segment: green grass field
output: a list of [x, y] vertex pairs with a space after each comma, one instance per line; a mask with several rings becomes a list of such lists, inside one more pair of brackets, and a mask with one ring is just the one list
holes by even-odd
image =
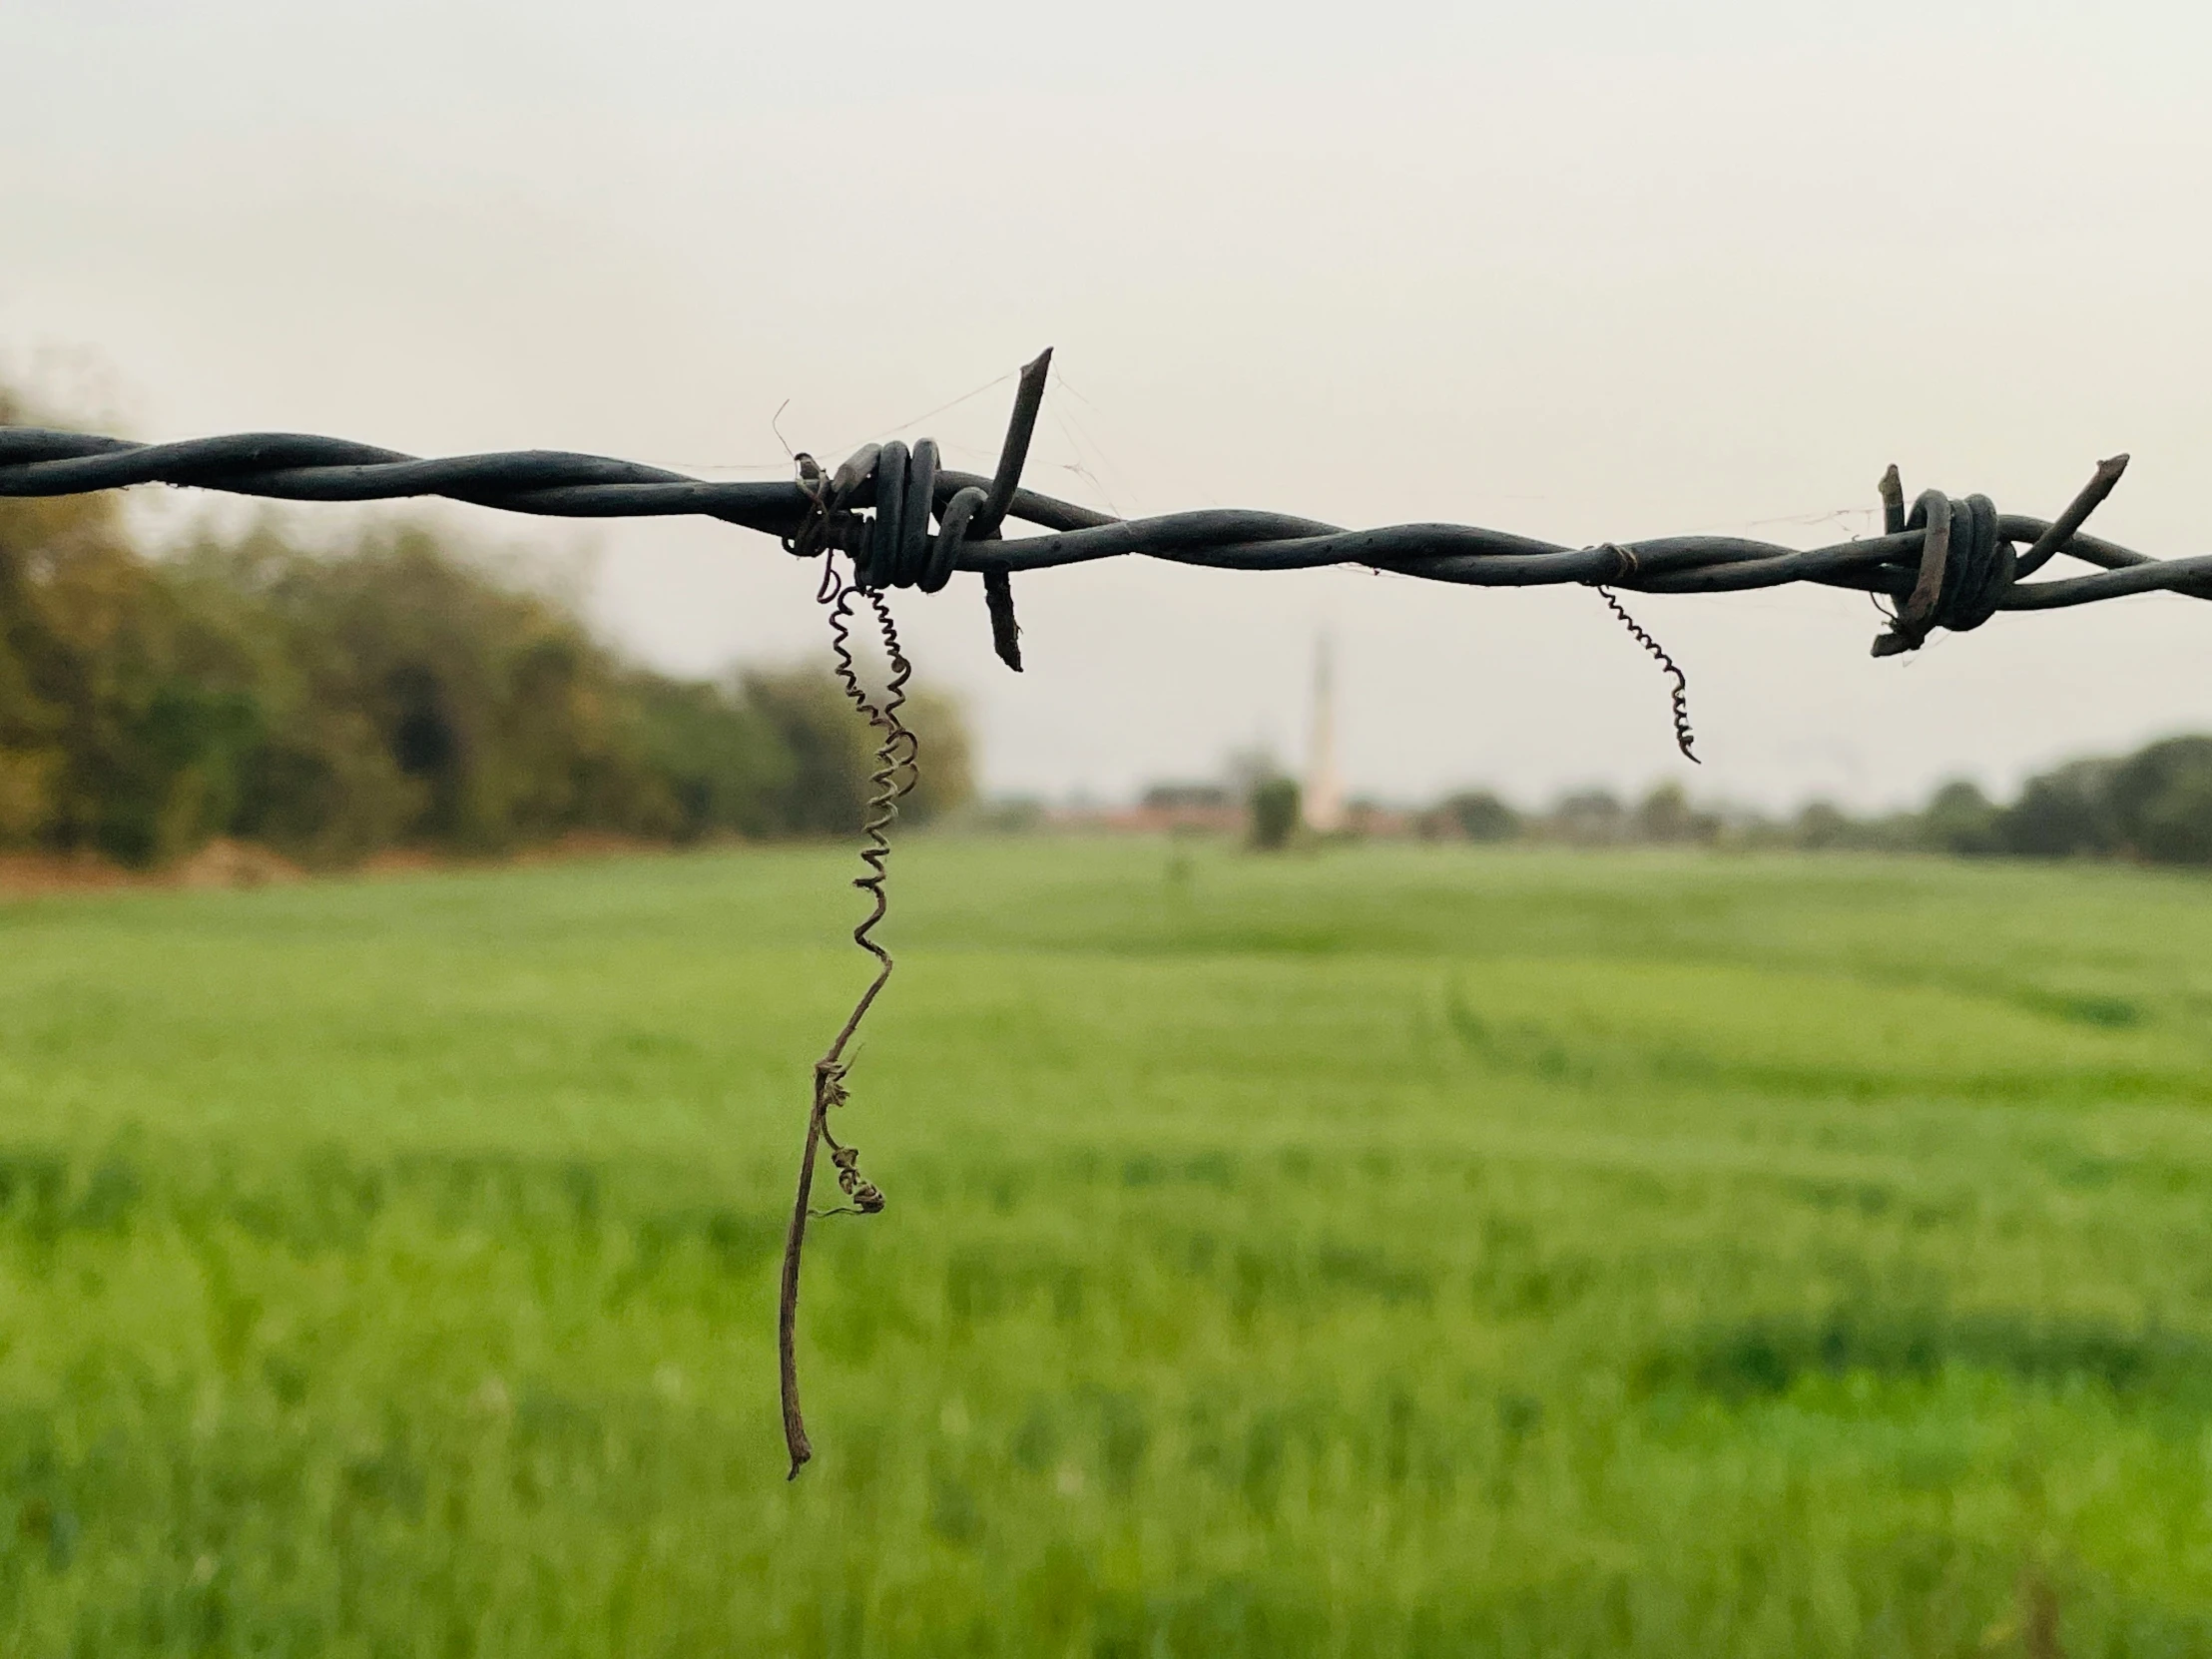
[[2035, 1655], [2212, 1654], [2212, 883], [2127, 870], [1376, 848], [1279, 861], [1153, 844], [917, 841], [898, 852], [889, 937], [901, 967], [869, 1026], [840, 1129], [890, 1198], [884, 1215], [816, 1225], [802, 1346], [817, 1463], [787, 1486], [774, 1398], [774, 1280], [812, 1063], [862, 980], [848, 850], [748, 851], [271, 889], [0, 904], [0, 1651], [9, 1654]]

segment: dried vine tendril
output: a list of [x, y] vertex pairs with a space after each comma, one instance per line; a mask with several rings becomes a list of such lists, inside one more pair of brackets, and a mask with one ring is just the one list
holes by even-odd
[[[808, 1129], [784, 1257], [779, 1322], [781, 1401], [792, 1479], [813, 1454], [800, 1406], [796, 1354], [796, 1329], [802, 1258], [809, 1219], [819, 1215], [878, 1213], [886, 1203], [880, 1190], [858, 1171], [858, 1148], [838, 1143], [830, 1127], [830, 1114], [848, 1100], [846, 1051], [866, 1013], [894, 970], [893, 956], [872, 934], [887, 912], [888, 830], [897, 817], [897, 803], [918, 783], [919, 742], [899, 718], [912, 669], [902, 650], [894, 621], [881, 593], [844, 580], [832, 554], [826, 555], [817, 600], [828, 607], [835, 675], [848, 699], [881, 737], [863, 822], [861, 857], [869, 869], [852, 883], [872, 896], [870, 912], [852, 931], [853, 942], [875, 958], [878, 969], [815, 1068]], [[871, 698], [858, 677], [851, 652], [851, 623], [856, 595], [872, 612], [891, 670], [880, 702]], [[832, 1211], [811, 1211], [812, 1186], [820, 1148], [827, 1145], [847, 1205]]]
[[[934, 443], [867, 445], [830, 473], [810, 454], [795, 455], [795, 483], [804, 507], [783, 538], [787, 550], [824, 559], [817, 600], [828, 608], [834, 672], [845, 696], [880, 736], [863, 827], [862, 859], [868, 869], [853, 884], [872, 895], [873, 907], [851, 934], [855, 943], [876, 959], [877, 971], [814, 1070], [813, 1101], [783, 1262], [779, 1320], [781, 1402], [792, 1479], [814, 1454], [801, 1412], [796, 1360], [797, 1313], [807, 1224], [816, 1214], [874, 1214], [884, 1207], [883, 1194], [858, 1170], [857, 1149], [837, 1143], [830, 1127], [830, 1115], [847, 1101], [848, 1045], [894, 968], [893, 957], [872, 935], [887, 911], [887, 834], [900, 801], [918, 782], [919, 743], [900, 718], [912, 672], [882, 590], [908, 584], [933, 592], [949, 579], [962, 546], [995, 543], [1015, 498], [1049, 369], [1049, 350], [1023, 368], [997, 470], [991, 480], [957, 486], [946, 500], [937, 499], [938, 453]], [[856, 673], [851, 650], [851, 623], [857, 600], [871, 611], [891, 670], [879, 702], [871, 697]], [[989, 572], [984, 583], [999, 655], [1014, 669], [1021, 667], [1010, 585], [1004, 572]], [[847, 1205], [829, 1213], [810, 1210], [816, 1163], [826, 1144]], [[864, 520], [851, 510], [864, 503], [875, 510]], [[848, 576], [837, 565], [840, 554], [850, 559]]]
[[1598, 584], [1596, 591], [1634, 639], [1654, 658], [1673, 681], [1671, 696], [1675, 740], [1682, 755], [1693, 764], [1703, 764], [1693, 751], [1694, 735], [1688, 713], [1686, 674], [1659, 642], [1640, 625], [1622, 605], [1609, 587]]

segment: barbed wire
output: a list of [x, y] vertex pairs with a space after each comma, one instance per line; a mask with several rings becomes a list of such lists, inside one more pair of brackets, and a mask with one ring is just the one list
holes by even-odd
[[[819, 1150], [827, 1144], [849, 1210], [872, 1215], [885, 1200], [830, 1131], [830, 1116], [847, 1102], [848, 1045], [894, 968], [890, 951], [872, 935], [887, 911], [887, 831], [917, 776], [918, 742], [899, 717], [910, 672], [884, 595], [891, 588], [938, 592], [960, 571], [981, 575], [996, 652], [1016, 672], [1023, 666], [1010, 579], [1016, 574], [1132, 554], [1229, 570], [1285, 570], [1344, 564], [1469, 586], [1589, 585], [1671, 678], [1676, 743], [1694, 761], [1683, 671], [1613, 593], [1721, 593], [1805, 583], [1866, 591], [1895, 605], [1874, 655], [1917, 651], [1935, 630], [1972, 631], [2001, 611], [2061, 608], [2154, 590], [2212, 599], [2212, 555], [2162, 561], [2082, 533], [2082, 525], [2118, 482], [2128, 457], [2106, 459], [2055, 520], [1999, 513], [1986, 496], [1924, 491], [1909, 509], [1895, 465], [1880, 480], [1884, 533], [1804, 550], [1734, 535], [1693, 534], [1575, 548], [1499, 531], [1449, 523], [1407, 523], [1358, 531], [1276, 512], [1215, 508], [1124, 519], [1020, 487], [1050, 368], [1049, 350], [1022, 368], [997, 468], [989, 478], [942, 467], [934, 441], [865, 443], [831, 472], [810, 454], [795, 454], [793, 481], [711, 481], [610, 457], [536, 450], [427, 459], [340, 439], [294, 434], [243, 434], [159, 445], [39, 428], [0, 426], [0, 497], [58, 496], [160, 483], [283, 501], [354, 502], [431, 496], [515, 512], [578, 518], [704, 515], [777, 537], [788, 553], [824, 561], [818, 597], [829, 609], [837, 681], [879, 739], [864, 818], [861, 887], [873, 904], [851, 936], [877, 969], [815, 1070], [807, 1133], [781, 1274], [779, 1352], [784, 1429], [794, 1477], [813, 1454], [799, 1401], [797, 1330], [803, 1243], [811, 1210]], [[879, 699], [860, 685], [848, 644], [856, 599], [868, 606], [892, 673]], [[2096, 567], [2094, 574], [2028, 582], [2059, 555]], [[1007, 540], [1009, 519], [1042, 532]]]
[[[862, 589], [941, 589], [955, 572], [980, 573], [990, 585], [995, 636], [1011, 667], [1011, 576], [1129, 554], [1231, 570], [1287, 570], [1346, 564], [1471, 586], [1602, 585], [1637, 593], [1721, 593], [1804, 583], [1869, 591], [1899, 606], [1877, 655], [1917, 649], [1936, 628], [1968, 632], [1999, 612], [2063, 608], [2156, 590], [2212, 599], [2212, 554], [2163, 561], [2082, 532], [2081, 525], [2119, 479], [2128, 457], [2113, 456], [2055, 519], [1999, 512], [1986, 496], [1925, 491], [1908, 509], [1894, 466], [1881, 483], [1885, 532], [1804, 550], [1738, 535], [1692, 534], [1574, 547], [1488, 528], [1433, 521], [1355, 529], [1267, 510], [1214, 508], [1123, 518], [1019, 486], [1052, 355], [1048, 350], [1021, 370], [1012, 423], [993, 477], [940, 467], [934, 442], [863, 444], [813, 494], [802, 481], [708, 480], [616, 458], [556, 451], [516, 451], [428, 459], [339, 438], [257, 432], [155, 445], [43, 428], [0, 426], [0, 496], [53, 496], [160, 483], [283, 501], [351, 503], [428, 496], [521, 513], [580, 518], [701, 515], [775, 536], [793, 553], [846, 552]], [[2059, 555], [2093, 566], [2092, 573], [2039, 581], [2027, 579]], [[1008, 539], [1000, 531], [1009, 519], [1042, 532]]]

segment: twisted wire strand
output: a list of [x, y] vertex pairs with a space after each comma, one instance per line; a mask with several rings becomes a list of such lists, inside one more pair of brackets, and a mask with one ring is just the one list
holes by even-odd
[[[830, 1127], [830, 1114], [848, 1100], [846, 1048], [895, 967], [890, 950], [872, 936], [888, 910], [887, 863], [891, 848], [887, 832], [897, 817], [897, 803], [919, 783], [919, 739], [900, 719], [913, 669], [904, 654], [887, 601], [880, 592], [843, 579], [832, 554], [826, 557], [817, 599], [828, 608], [834, 674], [846, 698], [880, 736], [863, 817], [860, 858], [869, 868], [852, 883], [872, 896], [869, 912], [852, 931], [853, 942], [876, 960], [877, 970], [814, 1070], [814, 1092], [784, 1261], [779, 1323], [780, 1383], [791, 1479], [813, 1455], [800, 1404], [796, 1350], [797, 1311], [807, 1222], [817, 1216], [878, 1213], [886, 1203], [880, 1190], [859, 1172], [857, 1148], [838, 1143]], [[880, 702], [870, 697], [860, 678], [852, 655], [851, 632], [856, 594], [871, 608], [891, 670]], [[828, 1145], [847, 1207], [819, 1213], [811, 1209], [813, 1179], [821, 1146]]]
[[[608, 456], [525, 450], [429, 459], [336, 438], [256, 432], [157, 445], [39, 428], [0, 426], [0, 497], [56, 496], [149, 484], [203, 488], [274, 500], [353, 502], [432, 496], [505, 511], [580, 518], [704, 515], [777, 537], [793, 555], [825, 558], [818, 598], [828, 609], [836, 673], [846, 696], [880, 736], [863, 825], [861, 887], [873, 903], [851, 936], [878, 968], [815, 1070], [813, 1099], [783, 1267], [779, 1336], [783, 1414], [793, 1478], [812, 1455], [799, 1403], [795, 1337], [801, 1263], [819, 1149], [827, 1143], [840, 1188], [861, 1214], [882, 1209], [882, 1194], [857, 1171], [857, 1152], [830, 1134], [829, 1115], [846, 1101], [847, 1046], [895, 965], [873, 933], [887, 912], [888, 830], [918, 777], [919, 743], [899, 718], [910, 674], [882, 588], [941, 589], [955, 571], [981, 574], [998, 654], [1016, 671], [1023, 665], [1010, 583], [1013, 574], [1130, 555], [1233, 570], [1290, 570], [1344, 564], [1475, 587], [1588, 584], [1670, 677], [1677, 747], [1695, 763], [1684, 672], [1613, 593], [1725, 593], [1805, 583], [1865, 591], [1895, 607], [1876, 656], [1917, 650], [1935, 628], [1967, 632], [2000, 611], [2058, 609], [2156, 590], [2212, 600], [2212, 554], [2162, 561], [2081, 530], [2127, 467], [2126, 455], [2110, 457], [2054, 520], [1998, 512], [1985, 496], [1924, 491], [1909, 512], [1896, 468], [1883, 477], [1884, 534], [1804, 549], [1739, 536], [1685, 535], [1577, 548], [1491, 529], [1448, 523], [1407, 523], [1361, 530], [1265, 510], [1213, 509], [1125, 519], [1019, 487], [1052, 356], [1049, 350], [1023, 367], [998, 467], [989, 477], [941, 468], [933, 442], [865, 444], [831, 474], [802, 455], [791, 482], [713, 482]], [[866, 599], [892, 666], [881, 702], [868, 697], [849, 650], [855, 593]], [[2027, 581], [2061, 555], [2093, 568], [2091, 574]], [[1006, 540], [1001, 527], [1012, 518], [1041, 532]], [[849, 582], [835, 567], [839, 553], [853, 561]]]
[[1673, 680], [1671, 701], [1675, 738], [1681, 754], [1693, 764], [1703, 764], [1693, 750], [1694, 736], [1688, 711], [1686, 674], [1661, 644], [1642, 627], [1621, 604], [1609, 586], [1599, 585], [1596, 591], [1629, 633]]
[[[919, 510], [940, 517], [964, 489], [989, 500], [966, 536], [918, 535], [944, 561], [922, 560], [932, 587], [953, 570], [1007, 575], [1130, 554], [1242, 571], [1353, 564], [1444, 582], [1486, 587], [1598, 582], [1651, 593], [1730, 592], [1802, 582], [1872, 591], [1902, 603], [1917, 589], [1930, 529], [1894, 522], [1883, 535], [1804, 549], [1738, 536], [1690, 535], [1578, 548], [1490, 529], [1449, 523], [1409, 523], [1358, 530], [1276, 512], [1218, 508], [1124, 519], [1016, 486], [1027, 429], [993, 478], [947, 469], [934, 470], [921, 501], [899, 504], [893, 516], [911, 527]], [[704, 480], [635, 462], [561, 451], [515, 451], [430, 459], [337, 438], [259, 432], [156, 445], [32, 427], [0, 427], [0, 496], [49, 496], [158, 483], [281, 500], [352, 502], [431, 496], [515, 512], [570, 517], [705, 515], [785, 539], [795, 551], [820, 552], [822, 537], [801, 545], [793, 538], [822, 505], [801, 482]], [[2033, 544], [1987, 602], [1990, 610], [2059, 609], [2152, 590], [2212, 599], [2212, 554], [2163, 561], [2079, 531], [2080, 521], [2108, 491], [2127, 457], [2101, 465], [2096, 478], [2057, 519], [1994, 514], [1989, 527], [2000, 542]], [[826, 526], [827, 544], [853, 553], [866, 539], [853, 514], [876, 506], [873, 445], [846, 465], [866, 460]], [[2030, 583], [2023, 578], [2060, 553], [2096, 568], [2089, 574]], [[996, 534], [1001, 518], [1017, 519], [1043, 532], [1006, 541]], [[923, 580], [913, 569], [885, 578], [900, 587]]]

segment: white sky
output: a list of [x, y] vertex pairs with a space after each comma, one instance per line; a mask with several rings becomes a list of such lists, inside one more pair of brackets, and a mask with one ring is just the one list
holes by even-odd
[[[167, 438], [246, 428], [319, 430], [416, 451], [571, 446], [736, 477], [782, 471], [773, 413], [796, 445], [832, 453], [1058, 347], [1031, 483], [1128, 512], [1251, 504], [1354, 524], [1449, 517], [1574, 542], [1719, 528], [1807, 544], [1869, 525], [1880, 470], [2047, 516], [2115, 449], [2136, 461], [2096, 528], [2160, 555], [2211, 551], [2212, 134], [2201, 91], [2212, 9], [2171, 5], [1572, 3], [1517, 7], [939, 4], [819, 8], [688, 3], [0, 0], [0, 364], [103, 405], [134, 435]], [[1998, 788], [2057, 758], [2212, 723], [2212, 605], [2157, 597], [1995, 622], [1900, 662], [1868, 659], [1878, 620], [1864, 596], [1813, 591], [1630, 602], [1691, 672], [1703, 773], [1673, 759], [1662, 679], [1585, 590], [1479, 591], [1344, 572], [1246, 577], [1125, 560], [1017, 581], [1030, 672], [996, 669], [974, 580], [900, 605], [923, 674], [970, 697], [994, 788], [1114, 796], [1156, 777], [1204, 775], [1255, 739], [1297, 754], [1316, 635], [1335, 635], [1352, 787], [1401, 798], [1478, 781], [1530, 800], [1591, 780], [1631, 789], [1672, 773], [1734, 800], [1897, 802], [1958, 772]], [[820, 647], [810, 576], [762, 537], [687, 520], [567, 528], [451, 508], [452, 520], [592, 567], [593, 614], [651, 661], [690, 672]], [[956, 462], [987, 471], [1010, 388], [1003, 383], [928, 422]]]

